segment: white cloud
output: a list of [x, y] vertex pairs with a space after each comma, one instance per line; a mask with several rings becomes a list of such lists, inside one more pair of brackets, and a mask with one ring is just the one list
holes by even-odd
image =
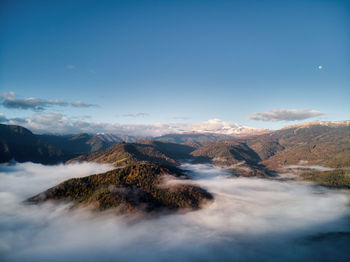
[[74, 70], [76, 68], [75, 65], [70, 64], [65, 67], [69, 70]]
[[5, 116], [4, 114], [0, 113], [0, 123], [5, 123], [9, 121]]
[[243, 126], [233, 122], [229, 122], [223, 121], [219, 119], [212, 119], [207, 121], [193, 124], [191, 126], [192, 131], [202, 132], [207, 133], [212, 133], [231, 134], [235, 134], [240, 132], [246, 128], [246, 127]]
[[0, 97], [1, 105], [7, 108], [12, 109], [31, 109], [35, 111], [39, 111], [43, 110], [49, 106], [55, 105], [58, 106], [67, 106], [68, 104], [67, 102], [58, 100], [47, 100], [38, 98], [28, 97], [30, 98], [19, 99], [15, 97], [15, 93], [13, 92], [9, 92], [7, 93], [1, 94]]
[[337, 169], [335, 168], [331, 168], [318, 165], [286, 165], [282, 168], [291, 169], [302, 169], [307, 170], [312, 169], [310, 170], [325, 171], [332, 171]]
[[33, 116], [26, 118], [9, 119], [9, 124], [16, 124], [21, 125], [29, 129], [35, 133], [78, 133], [82, 132], [93, 133], [108, 133], [117, 134], [140, 135], [160, 135], [166, 132], [171, 132], [171, 127], [166, 124], [142, 125], [137, 125], [133, 124], [127, 125], [121, 125], [117, 123], [93, 122], [69, 118], [60, 113], [52, 113], [44, 114], [34, 114]]
[[108, 169], [96, 164], [87, 164], [48, 166], [27, 163], [14, 166], [0, 166], [1, 183], [0, 188], [0, 260], [6, 262], [29, 261], [141, 261], [151, 262], [166, 261], [254, 261], [258, 258], [262, 261], [326, 261], [349, 261], [348, 240], [346, 233], [327, 238], [329, 232], [348, 232], [348, 195], [344, 192], [309, 185], [251, 178], [227, 178], [227, 171], [207, 165], [187, 165], [186, 169], [191, 169], [196, 183], [212, 192], [215, 198], [213, 203], [200, 210], [183, 214], [179, 213], [154, 217], [150, 219], [116, 216], [107, 212], [98, 214], [79, 209], [69, 210], [65, 204], [24, 205], [23, 200], [44, 190], [67, 178], [101, 172]]
[[176, 117], [172, 117], [172, 119], [177, 120], [187, 120], [192, 119], [190, 117], [182, 116], [174, 116]]
[[63, 101], [59, 100], [45, 99], [35, 98], [31, 97], [22, 99], [16, 98], [16, 96], [14, 92], [9, 92], [0, 95], [0, 104], [5, 107], [9, 109], [21, 109], [26, 110], [28, 109], [36, 111], [42, 111], [46, 109], [51, 106], [70, 106], [68, 105], [75, 107], [88, 107], [97, 106], [93, 104], [88, 104], [80, 101], [70, 102]]
[[[70, 178], [81, 177], [98, 173], [102, 173], [115, 168], [109, 164], [101, 164], [89, 162], [81, 163], [74, 163], [67, 165], [61, 164], [53, 166], [45, 166], [45, 165], [28, 162], [26, 163], [19, 163], [12, 166], [8, 166], [5, 164], [0, 164], [0, 171], [4, 174], [2, 182], [0, 186], [0, 192], [3, 192], [12, 187], [12, 191], [24, 198], [30, 197], [35, 192], [40, 192], [58, 184]], [[11, 170], [11, 174], [6, 173], [8, 169]]]
[[50, 113], [46, 114], [38, 113], [26, 118], [17, 118], [9, 119], [9, 124], [14, 124], [21, 125], [29, 129], [35, 133], [78, 133], [82, 132], [93, 133], [101, 133], [122, 134], [138, 136], [160, 136], [165, 134], [174, 133], [194, 132], [207, 133], [230, 134], [238, 134], [241, 132], [246, 132], [256, 130], [231, 122], [226, 122], [219, 119], [214, 119], [203, 122], [195, 123], [176, 123], [136, 124], [127, 124], [123, 125], [116, 123], [97, 122], [81, 120], [74, 118], [69, 118], [60, 113]]
[[148, 116], [149, 114], [141, 112], [137, 113], [133, 113], [125, 114], [121, 115], [124, 117], [129, 117], [134, 118], [143, 117], [141, 118]]
[[81, 101], [75, 101], [70, 103], [73, 107], [77, 107], [81, 108], [86, 107], [94, 107], [98, 105], [94, 104], [88, 104]]
[[304, 109], [274, 109], [276, 110], [271, 110], [267, 112], [256, 112], [252, 115], [248, 117], [250, 120], [265, 121], [270, 121], [274, 122], [279, 121], [290, 121], [303, 120], [323, 115], [325, 114], [321, 112], [316, 110]]

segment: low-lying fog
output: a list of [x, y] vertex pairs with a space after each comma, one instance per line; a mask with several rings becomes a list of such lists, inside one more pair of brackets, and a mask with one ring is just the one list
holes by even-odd
[[184, 165], [184, 169], [191, 170], [196, 183], [213, 193], [216, 201], [201, 210], [184, 214], [163, 215], [157, 218], [131, 221], [127, 218], [104, 213], [98, 215], [82, 210], [68, 211], [66, 206], [49, 203], [39, 206], [22, 204], [23, 200], [69, 178], [103, 172], [112, 168], [111, 166], [94, 164], [79, 164], [52, 166], [44, 166], [39, 164], [25, 163], [12, 166], [0, 166], [0, 261], [184, 261], [350, 261], [350, 234], [345, 232], [350, 232], [349, 205], [350, 197], [346, 191], [333, 190], [302, 183], [262, 179], [229, 177], [227, 171], [208, 165]]

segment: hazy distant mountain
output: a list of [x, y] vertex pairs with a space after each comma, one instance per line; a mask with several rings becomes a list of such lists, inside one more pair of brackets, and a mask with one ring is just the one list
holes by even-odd
[[102, 151], [81, 156], [75, 159], [79, 161], [94, 161], [104, 163], [111, 163], [115, 165], [122, 165], [138, 161], [150, 161], [160, 163], [177, 164], [184, 160], [196, 162], [207, 162], [228, 168], [241, 175], [265, 176], [273, 174], [271, 170], [275, 170], [286, 165], [305, 163], [334, 167], [350, 166], [350, 125], [333, 122], [329, 125], [323, 124], [306, 124], [291, 127], [264, 134], [251, 136], [244, 138], [233, 138], [229, 136], [210, 134], [172, 134], [155, 138], [158, 140], [142, 140], [137, 143], [124, 143], [113, 146]]
[[91, 135], [86, 133], [82, 133], [75, 135], [37, 135], [39, 139], [48, 143], [59, 149], [66, 154], [74, 154], [76, 155], [86, 153], [99, 151], [104, 149], [116, 143], [114, 142], [104, 141], [103, 139], [95, 135]]
[[222, 140], [232, 139], [233, 137], [229, 135], [225, 135], [212, 133], [186, 133], [182, 134], [169, 134], [158, 137], [153, 138], [154, 140], [158, 140], [160, 141], [173, 143], [186, 144], [196, 147], [200, 146], [204, 143]]
[[269, 131], [268, 129], [247, 127], [234, 122], [229, 122], [223, 121], [219, 119], [211, 119], [207, 121], [191, 124], [186, 130], [186, 128], [182, 130], [178, 128], [178, 133], [189, 132], [200, 134], [212, 134], [236, 136], [241, 136], [265, 133]]
[[79, 155], [99, 151], [107, 148], [121, 141], [136, 141], [137, 138], [130, 136], [122, 135], [100, 134], [94, 135], [83, 133], [72, 135], [54, 135], [50, 134], [38, 135], [34, 134], [26, 128], [19, 126], [1, 124], [0, 129], [0, 163], [7, 162], [13, 159], [19, 162], [24, 162], [28, 161], [48, 164], [46, 163], [52, 164], [70, 159]]
[[210, 133], [207, 132], [203, 133], [198, 132], [186, 133], [172, 134], [168, 134], [161, 136], [152, 138], [152, 139], [166, 142], [177, 143], [187, 144], [196, 147], [198, 147], [208, 142], [211, 142], [223, 140], [229, 140], [237, 138], [246, 137], [257, 135], [264, 134], [272, 132], [272, 131], [265, 129], [253, 129], [245, 128], [245, 129], [235, 133], [230, 134]]
[[350, 166], [350, 120], [340, 122], [310, 122], [291, 126], [272, 132], [244, 137], [235, 137], [218, 134], [171, 134], [157, 137], [153, 140], [141, 140], [135, 143], [115, 143], [123, 139], [135, 140], [138, 138], [103, 134], [91, 135], [83, 133], [76, 135], [35, 135], [23, 127], [1, 125], [1, 162], [6, 162], [13, 158], [20, 162], [27, 161], [46, 163], [53, 163], [75, 157], [72, 161], [93, 161], [103, 163], [110, 163], [119, 166], [140, 161], [149, 161], [158, 163], [177, 164], [184, 160], [198, 162], [208, 162], [218, 165], [228, 167], [238, 173], [246, 175], [262, 175], [270, 173], [265, 167], [274, 170], [287, 165], [294, 165], [302, 163], [332, 167], [341, 167]]
[[85, 133], [81, 133], [74, 135], [38, 135], [39, 138], [44, 141], [51, 144], [57, 148], [61, 150], [66, 154], [73, 154], [77, 155], [95, 152], [108, 148], [108, 147], [120, 142], [133, 142], [137, 140], [137, 138], [132, 136], [122, 135], [118, 135], [99, 133], [94, 135]]
[[75, 206], [89, 206], [101, 211], [112, 208], [119, 208], [115, 211], [122, 213], [133, 211], [149, 212], [163, 210], [175, 210], [182, 208], [198, 209], [203, 201], [212, 199], [212, 195], [205, 190], [199, 187], [185, 184], [167, 185], [165, 178], [169, 179], [169, 176], [179, 177], [185, 175], [178, 169], [174, 167], [164, 166], [152, 163], [137, 163], [120, 168], [101, 174], [78, 178], [70, 179], [46, 191], [28, 199], [28, 202], [35, 203], [40, 203], [49, 200], [64, 200], [73, 201]]
[[297, 127], [301, 127], [306, 128], [314, 126], [318, 126], [337, 127], [343, 127], [350, 126], [350, 120], [345, 120], [347, 121], [315, 121], [305, 122], [293, 125], [286, 126], [283, 128], [281, 129], [288, 129]]
[[65, 153], [81, 154], [99, 151], [120, 142], [133, 142], [138, 141], [136, 137], [125, 135], [118, 135], [101, 133], [95, 134], [79, 133], [81, 134], [69, 135], [37, 135], [40, 139], [51, 144]]
[[62, 151], [45, 142], [41, 140], [35, 135], [27, 129], [19, 126], [11, 125], [6, 125], [0, 124], [0, 163], [8, 162], [13, 159], [19, 162], [24, 162], [29, 161], [39, 163], [43, 163], [47, 164], [54, 163], [65, 158]]
[[273, 175], [273, 173], [260, 164], [261, 159], [258, 154], [244, 143], [239, 142], [232, 140], [228, 140], [224, 141], [218, 141], [209, 143], [197, 149], [190, 154], [203, 162], [210, 162], [217, 166], [221, 166], [225, 168], [229, 169], [240, 175], [251, 176], [266, 176]]
[[135, 142], [141, 138], [133, 136], [125, 135], [110, 134], [104, 133], [97, 133], [95, 136], [99, 138], [103, 141], [107, 143], [114, 144], [120, 142]]

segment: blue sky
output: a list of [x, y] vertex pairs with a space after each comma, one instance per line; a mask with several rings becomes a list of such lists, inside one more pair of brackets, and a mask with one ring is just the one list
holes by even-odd
[[345, 120], [350, 118], [350, 1], [329, 0], [259, 1], [190, 1], [20, 1], [1, 1], [0, 16], [0, 92], [4, 98], [6, 93], [13, 92], [12, 97], [20, 100], [32, 97], [42, 101], [57, 100], [69, 103], [77, 101], [98, 106], [64, 106], [50, 105], [41, 110], [35, 110], [1, 106], [0, 111], [6, 119], [29, 118], [46, 114], [58, 113], [69, 119], [125, 124], [144, 124], [181, 122], [194, 123], [216, 118], [253, 127], [278, 128], [299, 121], [259, 121], [248, 118], [256, 112], [268, 112], [272, 110], [312, 110], [322, 113], [304, 120]]

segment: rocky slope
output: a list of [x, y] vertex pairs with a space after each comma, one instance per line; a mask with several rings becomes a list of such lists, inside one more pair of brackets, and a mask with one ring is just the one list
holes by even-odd
[[262, 160], [261, 164], [263, 164], [270, 168], [275, 169], [287, 165], [294, 165], [302, 163], [306, 163], [309, 165], [320, 165], [330, 167], [343, 167], [350, 166], [350, 125], [344, 124], [335, 125], [333, 121], [330, 125], [322, 124], [313, 124], [294, 126], [276, 131], [270, 134], [263, 135], [249, 138], [243, 141], [259, 155]]

